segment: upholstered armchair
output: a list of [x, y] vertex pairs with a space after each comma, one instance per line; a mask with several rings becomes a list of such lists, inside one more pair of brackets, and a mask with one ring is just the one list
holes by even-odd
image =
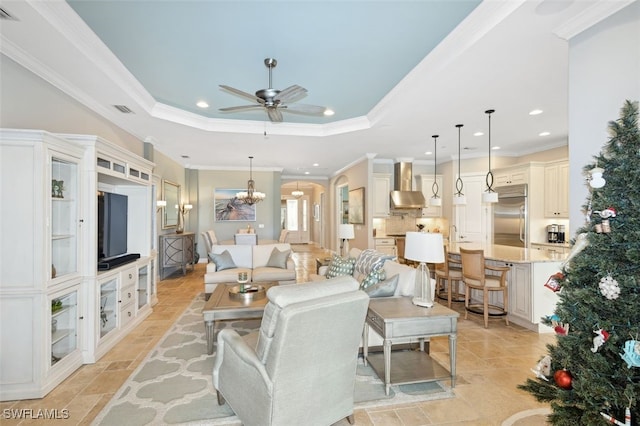
[[213, 384], [217, 392], [219, 404], [227, 403], [245, 426], [282, 425], [330, 425], [346, 417], [353, 425], [354, 393], [358, 349], [370, 297], [359, 289], [359, 283], [351, 277], [346, 276], [312, 283], [272, 287], [267, 291], [268, 300], [254, 348], [249, 342], [256, 340], [249, 335], [244, 338], [231, 329], [222, 329], [217, 336], [217, 351], [213, 371]]

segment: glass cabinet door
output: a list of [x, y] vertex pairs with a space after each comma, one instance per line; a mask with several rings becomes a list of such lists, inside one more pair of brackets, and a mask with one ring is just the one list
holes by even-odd
[[149, 270], [149, 264], [143, 266], [138, 269], [138, 309], [139, 309], [145, 306], [149, 303], [149, 285], [150, 281]]
[[79, 169], [78, 164], [70, 160], [59, 157], [53, 154], [51, 158], [51, 211], [50, 224], [51, 246], [51, 278], [53, 279], [78, 272], [78, 196], [79, 192], [78, 185], [78, 177]]
[[78, 348], [78, 291], [76, 290], [59, 297], [53, 298], [51, 300], [51, 367]]
[[117, 327], [117, 290], [118, 280], [116, 276], [100, 284], [99, 315], [99, 336], [102, 338]]

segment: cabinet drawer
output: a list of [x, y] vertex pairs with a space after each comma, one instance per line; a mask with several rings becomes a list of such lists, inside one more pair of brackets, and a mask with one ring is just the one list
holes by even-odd
[[120, 312], [120, 327], [125, 327], [135, 316], [135, 303], [134, 305], [133, 303], [123, 307]]
[[376, 239], [375, 240], [375, 245], [378, 246], [395, 246], [395, 239], [393, 238], [378, 238]]
[[121, 277], [122, 282], [121, 287], [124, 288], [126, 287], [135, 285], [137, 276], [137, 268], [133, 267], [135, 268], [130, 268], [121, 272], [122, 276]]
[[377, 316], [374, 312], [370, 311], [368, 311], [366, 320], [370, 327], [372, 327], [379, 335], [384, 336], [384, 323], [383, 319]]
[[122, 288], [120, 298], [120, 306], [122, 307], [127, 305], [135, 300], [136, 289], [134, 285], [132, 285], [124, 288]]

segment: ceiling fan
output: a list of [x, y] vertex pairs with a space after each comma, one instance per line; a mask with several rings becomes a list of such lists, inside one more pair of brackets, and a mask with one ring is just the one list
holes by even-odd
[[264, 108], [271, 122], [282, 122], [283, 118], [281, 110], [293, 113], [308, 115], [323, 115], [327, 109], [326, 107], [302, 104], [292, 104], [306, 96], [308, 90], [298, 85], [293, 85], [283, 90], [277, 90], [272, 87], [272, 70], [276, 67], [277, 63], [276, 59], [270, 58], [266, 58], [264, 61], [265, 66], [269, 69], [269, 88], [256, 91], [254, 95], [226, 85], [220, 85], [221, 88], [231, 93], [241, 97], [255, 102], [255, 104], [221, 108], [218, 110], [224, 112], [233, 112], [250, 110], [260, 108]]

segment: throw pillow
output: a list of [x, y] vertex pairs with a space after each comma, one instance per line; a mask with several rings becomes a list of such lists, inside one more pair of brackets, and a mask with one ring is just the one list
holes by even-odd
[[267, 267], [271, 267], [283, 269], [287, 269], [287, 261], [290, 255], [291, 250], [280, 251], [275, 246], [272, 251], [269, 259], [266, 265]]
[[343, 258], [337, 255], [334, 255], [328, 266], [326, 274], [326, 278], [334, 278], [340, 276], [349, 275], [353, 275], [354, 266], [355, 262], [355, 258]]
[[381, 281], [385, 280], [386, 276], [386, 273], [382, 266], [381, 266], [376, 269], [371, 271], [361, 282], [360, 289], [365, 289], [371, 286], [376, 284]]
[[374, 285], [368, 287], [364, 289], [371, 298], [384, 297], [389, 297], [394, 296], [396, 288], [398, 284], [399, 280], [399, 275], [397, 274], [390, 278], [379, 282]]
[[394, 259], [394, 256], [386, 255], [379, 252], [373, 249], [364, 249], [360, 254], [357, 259], [355, 266], [356, 272], [367, 275], [373, 270], [377, 269], [383, 266], [385, 261]]
[[213, 261], [216, 266], [216, 270], [219, 271], [227, 269], [237, 268], [230, 253], [226, 249], [222, 253], [218, 254], [210, 253], [209, 258]]

